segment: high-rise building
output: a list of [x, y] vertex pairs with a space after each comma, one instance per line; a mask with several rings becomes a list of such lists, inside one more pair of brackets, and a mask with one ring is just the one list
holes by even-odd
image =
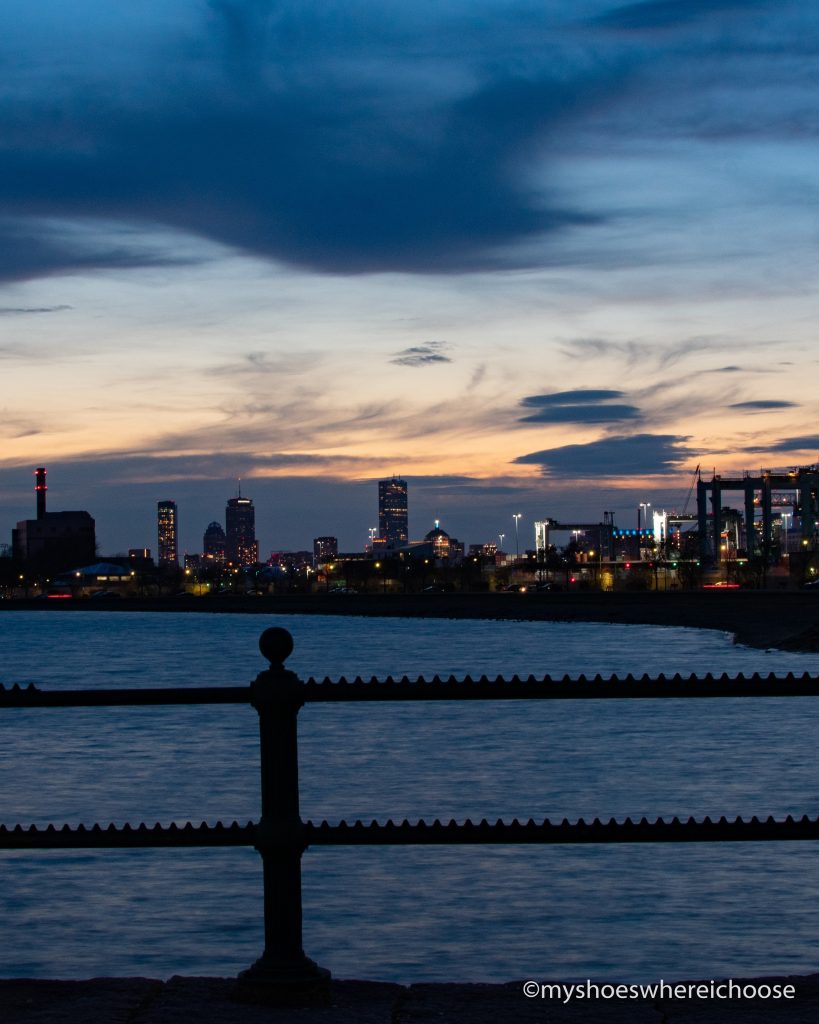
[[379, 538], [390, 548], [402, 547], [408, 543], [408, 508], [407, 485], [405, 480], [394, 477], [378, 482], [378, 512]]
[[338, 556], [338, 542], [336, 537], [330, 536], [322, 536], [314, 539], [313, 544], [313, 565], [317, 567], [336, 560]]
[[226, 510], [226, 561], [236, 566], [252, 566], [258, 563], [258, 543], [255, 536], [255, 513], [252, 499], [239, 496], [228, 500]]
[[219, 522], [214, 521], [210, 523], [205, 531], [203, 539], [203, 552], [205, 560], [210, 563], [224, 563], [226, 556], [226, 536], [224, 530]]
[[178, 519], [176, 502], [171, 500], [157, 502], [158, 566], [164, 567], [178, 568]]

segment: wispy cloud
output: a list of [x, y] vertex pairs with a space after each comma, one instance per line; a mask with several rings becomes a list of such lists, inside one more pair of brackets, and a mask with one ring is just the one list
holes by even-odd
[[741, 16], [759, 7], [769, 6], [771, 0], [645, 0], [641, 2], [620, 5], [596, 18], [596, 23], [611, 28], [629, 30], [669, 29], [716, 15], [732, 14]]
[[759, 411], [767, 411], [779, 409], [795, 408], [798, 407], [798, 403], [782, 400], [753, 400], [741, 402], [733, 403], [727, 407], [735, 410], [752, 412]]
[[236, 360], [208, 367], [204, 371], [205, 375], [228, 378], [238, 378], [244, 380], [265, 379], [265, 388], [269, 383], [266, 378], [294, 376], [313, 371], [324, 358], [324, 352], [301, 350], [297, 352], [289, 353], [258, 351], [248, 352]]
[[31, 418], [16, 411], [5, 408], [0, 411], [0, 437], [10, 440], [14, 440], [36, 435], [42, 433], [44, 428], [42, 421], [38, 422]]
[[472, 391], [479, 387], [487, 377], [487, 365], [485, 362], [478, 365], [473, 371], [467, 386], [467, 391]]
[[35, 314], [44, 314], [65, 311], [73, 308], [69, 305], [63, 304], [59, 305], [35, 307], [0, 307], [0, 316], [13, 316]]
[[[80, 457], [61, 460], [61, 465], [94, 465], [97, 474], [104, 477], [108, 484], [131, 483], [160, 483], [167, 481], [234, 479], [238, 477], [246, 478], [271, 473], [326, 470], [339, 465], [339, 457], [313, 453], [289, 452], [260, 453], [254, 450], [237, 450], [204, 454], [177, 454], [135, 450], [115, 453], [103, 451], [86, 454]], [[366, 460], [344, 457], [345, 469], [358, 463], [366, 465]]]
[[412, 478], [413, 486], [421, 486], [428, 494], [435, 495], [457, 496], [459, 499], [498, 495], [520, 494], [521, 488], [525, 486], [518, 478], [494, 479], [489, 480], [467, 476], [446, 474], [436, 475], [415, 474]]
[[[570, 359], [584, 362], [596, 359], [612, 359], [628, 369], [641, 368], [643, 373], [649, 369], [653, 371], [666, 370], [680, 364], [696, 359], [706, 353], [718, 356], [722, 350], [730, 350], [735, 344], [734, 338], [709, 336], [696, 336], [673, 340], [637, 339], [628, 340], [597, 338], [577, 338], [561, 345], [561, 354]], [[749, 348], [762, 347], [764, 343], [752, 343]], [[698, 368], [698, 372], [707, 372], [707, 366]]]
[[[167, 238], [151, 238], [147, 224], [143, 232], [101, 219], [100, 211], [83, 202], [66, 202], [54, 216], [23, 217], [13, 211], [16, 204], [10, 193], [10, 180], [15, 177], [13, 172], [7, 176], [0, 175], [0, 281], [20, 282], [37, 277], [102, 270], [125, 270], [148, 267], [171, 267], [194, 261], [190, 253], [182, 256], [167, 244]], [[45, 211], [51, 204], [42, 202], [42, 198], [32, 204]], [[124, 218], [134, 218], [135, 214], [124, 209], [116, 212]], [[4, 120], [3, 105], [0, 101], [0, 127]], [[11, 209], [7, 216], [2, 215], [4, 207]]]
[[445, 352], [451, 347], [444, 341], [433, 341], [422, 345], [410, 347], [395, 354], [390, 362], [397, 365], [416, 367], [439, 363], [448, 363], [453, 361]]
[[819, 453], [819, 435], [804, 435], [786, 438], [771, 442], [766, 439], [760, 446], [750, 446], [744, 450], [750, 452], [771, 452], [780, 453], [785, 452], [812, 451]]

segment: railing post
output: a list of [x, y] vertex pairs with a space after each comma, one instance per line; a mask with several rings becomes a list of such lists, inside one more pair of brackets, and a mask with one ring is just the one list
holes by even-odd
[[239, 976], [243, 983], [251, 983], [272, 994], [301, 993], [322, 988], [329, 982], [330, 974], [305, 955], [302, 944], [301, 859], [306, 846], [299, 808], [297, 717], [303, 702], [300, 681], [294, 673], [284, 668], [284, 662], [293, 649], [292, 635], [284, 628], [272, 627], [263, 632], [259, 641], [260, 650], [270, 663], [270, 668], [260, 673], [251, 686], [251, 702], [259, 714], [261, 766], [261, 815], [255, 844], [263, 863], [265, 949], [259, 960]]

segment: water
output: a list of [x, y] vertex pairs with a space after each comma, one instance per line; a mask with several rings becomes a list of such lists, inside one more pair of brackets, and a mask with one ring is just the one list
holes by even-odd
[[[816, 848], [810, 843], [693, 846], [313, 849], [304, 858], [305, 950], [337, 976], [401, 981], [586, 978], [641, 980], [815, 970], [816, 923], [805, 895], [819, 886]], [[313, 819], [580, 817], [819, 814], [819, 783], [813, 757], [815, 703], [807, 698], [754, 700], [308, 706], [300, 715], [302, 816]], [[819, 671], [819, 656], [755, 651], [735, 646], [724, 633], [669, 628], [586, 624], [87, 612], [80, 614], [0, 614], [1, 681], [67, 687], [247, 684], [264, 665], [255, 643], [263, 627], [284, 624], [297, 640], [289, 665], [301, 675], [643, 673]], [[0, 976], [71, 977], [106, 975], [236, 974], [262, 951], [260, 862], [254, 850], [197, 850], [0, 853]], [[0, 716], [0, 818], [4, 823], [246, 821], [258, 816], [258, 744], [256, 715], [248, 707], [7, 711]]]

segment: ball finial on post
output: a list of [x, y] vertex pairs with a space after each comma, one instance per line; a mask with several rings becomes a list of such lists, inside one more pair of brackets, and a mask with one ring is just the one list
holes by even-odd
[[272, 669], [281, 669], [294, 648], [294, 641], [289, 631], [281, 627], [268, 627], [261, 635], [259, 639], [259, 648], [262, 654], [270, 663]]

